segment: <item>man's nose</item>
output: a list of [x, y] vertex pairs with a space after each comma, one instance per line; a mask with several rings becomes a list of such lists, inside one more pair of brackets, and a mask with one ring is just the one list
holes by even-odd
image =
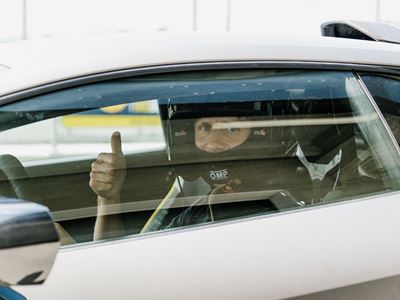
[[209, 138], [208, 142], [205, 147], [205, 149], [207, 152], [211, 152], [215, 153], [217, 152], [221, 152], [225, 151], [227, 146], [226, 145], [222, 140], [222, 137], [218, 130], [213, 130], [210, 135]]

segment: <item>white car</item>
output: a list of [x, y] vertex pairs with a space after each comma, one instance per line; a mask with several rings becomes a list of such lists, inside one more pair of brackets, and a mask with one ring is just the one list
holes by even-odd
[[[354, 38], [323, 37], [312, 39], [273, 39], [263, 36], [225, 34], [217, 35], [185, 35], [162, 32], [151, 34], [120, 34], [77, 38], [33, 40], [0, 45], [0, 194], [5, 198], [0, 201], [0, 280], [5, 287], [0, 289], [0, 297], [25, 297], [29, 299], [247, 299], [397, 299], [400, 295], [400, 152], [398, 144], [400, 105], [400, 46], [395, 36], [363, 42], [365, 31], [349, 25], [325, 24], [325, 34]], [[108, 172], [114, 176], [108, 177], [97, 166], [111, 166], [106, 157], [116, 157], [124, 163]], [[97, 184], [89, 183], [94, 173], [100, 173]], [[30, 202], [36, 202], [49, 208], [50, 214], [42, 207]], [[58, 250], [57, 228], [62, 245]]]

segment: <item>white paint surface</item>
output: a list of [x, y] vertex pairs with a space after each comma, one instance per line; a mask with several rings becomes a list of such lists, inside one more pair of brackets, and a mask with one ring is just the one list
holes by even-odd
[[221, 225], [200, 227], [190, 230], [179, 230], [111, 242], [80, 246], [60, 251], [54, 267], [47, 282], [42, 286], [17, 288], [31, 300], [62, 299], [222, 299], [280, 299], [400, 274], [400, 241], [398, 233], [400, 229], [400, 194], [393, 194], [372, 199], [368, 199], [274, 215]]

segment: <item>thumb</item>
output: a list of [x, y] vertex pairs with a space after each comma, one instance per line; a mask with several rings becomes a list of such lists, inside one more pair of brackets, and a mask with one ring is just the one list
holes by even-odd
[[118, 154], [124, 154], [122, 153], [121, 140], [121, 135], [119, 131], [116, 131], [112, 134], [111, 139], [111, 149], [113, 153]]

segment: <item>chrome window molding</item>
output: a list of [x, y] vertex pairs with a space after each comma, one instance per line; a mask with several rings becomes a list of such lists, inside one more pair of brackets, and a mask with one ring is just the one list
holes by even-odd
[[356, 71], [361, 71], [377, 73], [382, 73], [394, 75], [400, 75], [400, 67], [342, 63], [322, 62], [288, 61], [237, 61], [235, 62], [210, 62], [188, 63], [131, 68], [127, 69], [97, 73], [44, 84], [39, 86], [0, 96], [0, 105], [1, 105], [58, 90], [86, 84], [115, 79], [119, 79], [128, 77], [157, 74], [176, 72], [192, 71], [213, 70], [251, 69], [273, 68], [280, 69], [308, 69], [331, 70]]

